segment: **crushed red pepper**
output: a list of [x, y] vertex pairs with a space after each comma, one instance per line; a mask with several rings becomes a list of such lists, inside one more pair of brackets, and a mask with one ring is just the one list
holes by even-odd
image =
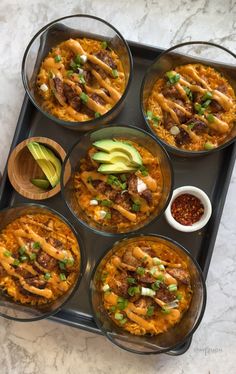
[[199, 198], [190, 194], [182, 194], [177, 197], [173, 202], [171, 206], [171, 213], [174, 219], [178, 222], [183, 225], [190, 226], [199, 221], [202, 216], [204, 212], [204, 207], [202, 203]]

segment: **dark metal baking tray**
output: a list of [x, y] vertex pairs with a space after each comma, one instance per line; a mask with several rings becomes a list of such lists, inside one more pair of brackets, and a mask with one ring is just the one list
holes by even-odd
[[[157, 233], [173, 238], [189, 250], [198, 261], [206, 278], [226, 196], [236, 155], [236, 144], [232, 144], [226, 148], [218, 152], [213, 153], [208, 156], [191, 159], [171, 156], [173, 163], [175, 183], [175, 187], [188, 184], [200, 187], [208, 194], [212, 202], [213, 210], [211, 219], [205, 228], [195, 233], [181, 233], [171, 228], [166, 222], [164, 217], [142, 230], [143, 233]], [[46, 205], [52, 207], [68, 218], [84, 241], [87, 257], [87, 264], [86, 271], [79, 288], [73, 297], [58, 313], [49, 319], [92, 332], [101, 334], [92, 317], [88, 296], [90, 273], [101, 254], [117, 240], [101, 236], [81, 227], [75, 220], [62, 200], [61, 195], [59, 194], [42, 203]], [[81, 134], [61, 127], [42, 115], [32, 104], [27, 97], [25, 97], [17, 125], [10, 152], [19, 142], [31, 136], [45, 136], [57, 140], [67, 151]], [[118, 124], [124, 124], [133, 125], [145, 128], [145, 124], [139, 106], [139, 94], [142, 78], [147, 67], [162, 51], [161, 49], [129, 42], [134, 61], [134, 72], [133, 81], [124, 108], [114, 122]], [[0, 189], [0, 209], [20, 203], [31, 202], [14, 191], [8, 179], [5, 168]], [[191, 343], [191, 338], [182, 345], [167, 354], [176, 355], [183, 354], [189, 347]]]

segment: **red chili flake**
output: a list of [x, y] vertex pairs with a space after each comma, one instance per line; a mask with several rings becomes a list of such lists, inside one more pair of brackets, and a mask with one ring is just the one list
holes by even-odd
[[171, 213], [174, 219], [178, 222], [183, 225], [190, 226], [194, 224], [195, 222], [199, 221], [202, 216], [204, 212], [204, 207], [200, 199], [190, 194], [182, 194], [177, 197], [173, 202], [171, 206]]

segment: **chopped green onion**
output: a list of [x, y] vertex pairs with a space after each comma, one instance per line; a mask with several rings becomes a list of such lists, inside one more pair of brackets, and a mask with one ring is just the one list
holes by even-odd
[[214, 115], [210, 114], [207, 115], [207, 120], [210, 122], [214, 122], [215, 118]]
[[126, 323], [127, 322], [127, 318], [122, 318], [124, 319], [120, 320], [120, 324], [122, 324], [122, 325]]
[[127, 178], [125, 174], [121, 174], [120, 177], [120, 178], [122, 182], [126, 182], [127, 180]]
[[212, 97], [212, 93], [208, 91], [203, 95], [202, 100], [203, 101], [205, 101], [210, 99], [211, 101]]
[[153, 257], [153, 261], [154, 265], [159, 265], [163, 262], [157, 257]]
[[128, 277], [127, 280], [128, 283], [131, 284], [136, 284], [136, 279], [131, 277]]
[[13, 263], [13, 266], [19, 266], [20, 262], [18, 259], [15, 259]]
[[60, 273], [60, 277], [61, 281], [66, 281], [66, 275], [64, 273]]
[[70, 266], [74, 265], [75, 260], [73, 259], [75, 258], [69, 258], [67, 261], [68, 265], [70, 265]]
[[97, 118], [101, 117], [101, 114], [99, 112], [95, 112], [95, 118]]
[[194, 106], [195, 110], [199, 115], [203, 115], [205, 110], [206, 109], [202, 107], [201, 104], [197, 103], [195, 103]]
[[148, 306], [146, 315], [149, 316], [149, 317], [153, 315], [154, 311], [154, 306]]
[[210, 141], [208, 141], [204, 144], [204, 148], [207, 150], [211, 150], [215, 147], [214, 146]]
[[210, 105], [211, 101], [212, 100], [206, 100], [202, 105], [203, 108], [206, 108]]
[[77, 65], [80, 65], [81, 63], [81, 59], [79, 54], [77, 54], [74, 60]]
[[181, 300], [182, 298], [182, 294], [181, 293], [177, 293], [176, 296], [177, 300]]
[[163, 314], [169, 314], [170, 313], [170, 309], [163, 307], [161, 311]]
[[123, 310], [127, 307], [128, 303], [128, 300], [121, 297], [118, 297], [117, 302], [117, 307], [119, 310]]
[[157, 280], [164, 281], [164, 277], [161, 273], [159, 276], [158, 274]]
[[22, 247], [19, 248], [18, 251], [20, 255], [23, 255], [25, 253], [26, 249], [23, 245]]
[[158, 281], [154, 281], [156, 282], [152, 284], [151, 287], [155, 292], [158, 288], [159, 290], [160, 285], [162, 282], [160, 280], [156, 280]]
[[192, 92], [189, 87], [183, 86], [183, 88], [187, 95], [191, 101], [193, 100], [193, 96]]
[[178, 82], [180, 78], [180, 75], [179, 74], [174, 72], [175, 71], [170, 71], [166, 73], [166, 75], [168, 79], [170, 84], [174, 84]]
[[33, 248], [36, 249], [42, 248], [41, 247], [41, 246], [39, 242], [34, 242], [33, 244]]
[[48, 272], [44, 274], [44, 276], [45, 280], [49, 280], [51, 278], [51, 274]]
[[116, 312], [115, 315], [115, 319], [120, 321], [123, 320], [123, 314], [122, 314], [118, 312]]
[[143, 287], [141, 287], [141, 295], [145, 296], [149, 296], [151, 297], [155, 296], [155, 291], [149, 288]]
[[111, 213], [110, 212], [106, 212], [105, 218], [107, 219], [111, 219]]
[[60, 55], [56, 55], [54, 59], [55, 59], [55, 62], [60, 62], [61, 60], [61, 56]]
[[103, 206], [110, 207], [112, 205], [112, 201], [107, 199], [103, 199], [105, 200], [101, 200], [100, 204]]
[[66, 268], [66, 261], [64, 260], [60, 261], [59, 262], [59, 267], [61, 270], [65, 270]]
[[147, 176], [148, 175], [148, 171], [144, 165], [143, 165], [139, 167], [139, 169], [141, 172], [143, 176]]
[[34, 261], [36, 258], [36, 254], [34, 253], [32, 253], [29, 255], [30, 259], [30, 260]]
[[20, 258], [20, 262], [26, 262], [28, 259], [29, 258], [25, 255], [21, 255], [23, 256], [20, 256], [19, 260]]
[[83, 91], [80, 95], [80, 99], [85, 103], [87, 103], [88, 99], [88, 97]]
[[69, 78], [74, 72], [73, 70], [72, 70], [68, 70], [67, 73], [66, 73]]
[[141, 211], [140, 210], [140, 204], [134, 203], [132, 205], [132, 209], [131, 207], [132, 211], [137, 212]]
[[112, 72], [112, 74], [114, 78], [118, 78], [118, 73], [117, 69], [113, 69]]
[[145, 262], [148, 258], [149, 257], [145, 256], [140, 260], [143, 262]]
[[82, 84], [86, 84], [86, 82], [83, 75], [81, 74], [79, 74], [79, 82]]
[[90, 183], [93, 181], [92, 177], [90, 175], [87, 179], [87, 182]]
[[192, 130], [195, 125], [195, 123], [191, 123], [187, 125], [188, 129], [191, 130]]
[[110, 288], [108, 284], [105, 284], [102, 288], [103, 291], [105, 292], [110, 290]]
[[6, 249], [3, 253], [5, 257], [11, 257], [12, 255], [13, 254], [9, 251], [7, 250]]
[[153, 112], [151, 111], [147, 111], [146, 115], [148, 116], [146, 117], [148, 120], [152, 120], [153, 116]]
[[101, 47], [104, 49], [106, 49], [108, 47], [108, 43], [106, 41], [102, 41], [101, 43]]
[[177, 291], [177, 285], [175, 284], [171, 284], [168, 286], [168, 290], [172, 292], [175, 291]]
[[106, 279], [108, 275], [108, 273], [107, 272], [103, 272], [101, 276], [101, 279], [104, 283]]
[[111, 306], [109, 310], [112, 312], [114, 312], [116, 310], [116, 306], [112, 305], [114, 306]]
[[136, 273], [140, 275], [144, 275], [145, 273], [145, 268], [141, 267], [137, 267], [136, 272]]
[[148, 271], [152, 274], [153, 276], [158, 270], [159, 269], [155, 266], [153, 267]]
[[160, 266], [159, 264], [159, 269], [163, 271], [164, 269], [165, 271], [165, 268], [163, 264], [161, 264]]
[[136, 287], [129, 287], [128, 290], [128, 294], [131, 296], [133, 296], [140, 293], [140, 289], [137, 285]]

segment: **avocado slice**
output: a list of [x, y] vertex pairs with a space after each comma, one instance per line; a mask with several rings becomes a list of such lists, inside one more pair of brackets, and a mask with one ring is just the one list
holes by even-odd
[[113, 151], [110, 153], [102, 152], [98, 152], [93, 155], [92, 158], [94, 160], [101, 163], [113, 163], [121, 162], [126, 164], [129, 165], [131, 164], [131, 161], [129, 157], [126, 153], [118, 151]]
[[142, 159], [140, 154], [132, 145], [125, 143], [121, 141], [117, 141], [110, 139], [102, 139], [104, 140], [99, 140], [93, 143], [94, 146], [103, 151], [110, 153], [117, 151], [123, 152], [124, 153], [129, 156], [130, 160], [130, 163], [132, 163], [138, 166], [142, 166]]
[[61, 171], [61, 164], [60, 160], [56, 157], [54, 153], [43, 145], [36, 142], [30, 142], [27, 146], [30, 152], [38, 164], [49, 181], [52, 187], [54, 187], [59, 183]]
[[98, 167], [98, 172], [105, 174], [114, 174], [130, 172], [138, 170], [137, 169], [137, 168], [133, 166], [129, 166], [124, 163], [120, 162], [118, 162], [114, 164], [101, 164], [99, 168]]
[[31, 179], [31, 183], [37, 187], [42, 188], [40, 189], [47, 190], [49, 188], [50, 184], [48, 180], [46, 179]]

